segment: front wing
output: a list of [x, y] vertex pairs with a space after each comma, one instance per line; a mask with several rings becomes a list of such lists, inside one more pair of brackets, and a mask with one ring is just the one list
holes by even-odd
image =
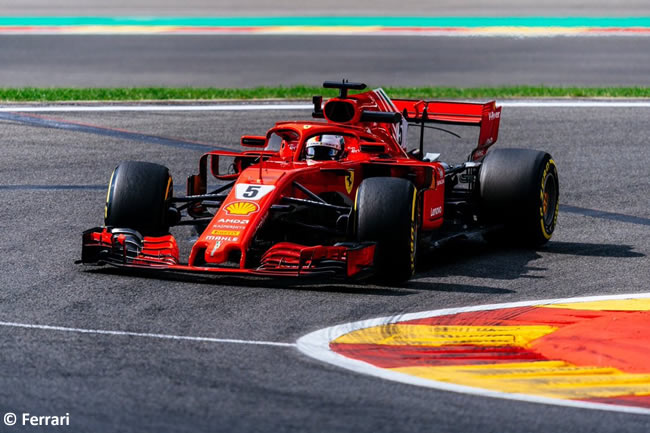
[[375, 249], [375, 243], [341, 243], [330, 246], [308, 246], [287, 242], [281, 242], [274, 245], [263, 254], [260, 265], [255, 268], [245, 268], [241, 262], [238, 266], [197, 266], [181, 263], [179, 259], [179, 249], [175, 238], [171, 235], [157, 237], [143, 236], [136, 230], [105, 227], [98, 227], [83, 232], [82, 257], [78, 263], [97, 265], [109, 265], [125, 268], [135, 268], [168, 271], [202, 273], [255, 275], [277, 277], [299, 277], [318, 276], [338, 278], [352, 278], [359, 279], [371, 275]]

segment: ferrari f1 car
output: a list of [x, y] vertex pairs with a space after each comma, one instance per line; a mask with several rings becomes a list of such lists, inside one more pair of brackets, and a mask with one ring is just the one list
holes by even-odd
[[[387, 283], [408, 280], [414, 273], [419, 250], [473, 234], [483, 234], [487, 239], [507, 237], [534, 248], [548, 242], [557, 223], [559, 188], [556, 164], [548, 153], [526, 149], [491, 149], [497, 138], [502, 109], [494, 103], [443, 102], [389, 98], [382, 89], [350, 94], [350, 90], [363, 91], [366, 84], [343, 82], [325, 82], [323, 87], [339, 89], [339, 96], [324, 102], [322, 97], [314, 97], [313, 121], [279, 122], [263, 136], [241, 136], [242, 152], [211, 151], [200, 157], [198, 173], [188, 177], [186, 196], [175, 196], [169, 169], [154, 163], [131, 161], [123, 162], [113, 171], [108, 187], [104, 226], [84, 231], [81, 263], [184, 272], [299, 277], [314, 276], [360, 279], [372, 276]], [[439, 161], [439, 154], [424, 153], [424, 128], [439, 128], [431, 125], [472, 125], [479, 128], [478, 143], [465, 162], [454, 164]], [[180, 257], [178, 244], [169, 227], [192, 224], [199, 234], [186, 258]], [[408, 126], [419, 128], [419, 146], [411, 150], [406, 147]]]

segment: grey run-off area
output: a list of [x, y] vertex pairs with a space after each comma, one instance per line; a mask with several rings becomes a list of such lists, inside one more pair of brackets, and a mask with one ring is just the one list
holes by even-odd
[[650, 37], [564, 37], [530, 38], [492, 37], [332, 36], [242, 35], [233, 36], [141, 35], [71, 36], [1, 35], [0, 50], [5, 60], [0, 71], [0, 87], [145, 87], [149, 86], [192, 87], [249, 87], [305, 84], [317, 86], [325, 80], [346, 79], [365, 82], [372, 86], [454, 86], [467, 87], [508, 85], [593, 86], [650, 86]]
[[391, 0], [335, 0], [324, 2], [310, 2], [295, 0], [247, 0], [236, 2], [228, 0], [186, 0], [181, 2], [174, 0], [115, 0], [111, 1], [93, 0], [0, 0], [0, 10], [3, 15], [25, 16], [31, 15], [72, 16], [78, 15], [95, 16], [297, 16], [305, 15], [336, 16], [354, 15], [381, 16], [391, 15], [400, 16], [584, 16], [633, 16], [650, 15], [650, 6], [647, 1], [641, 0], [610, 1], [606, 0], [550, 0], [542, 2], [531, 0], [514, 1], [510, 0], [468, 0], [460, 2], [453, 0], [410, 0], [406, 2], [398, 2]]
[[[650, 37], [554, 37], [550, 38], [367, 36], [255, 36], [251, 35], [229, 36], [134, 35], [70, 36], [0, 35], [0, 50], [4, 60], [0, 75], [0, 87], [125, 87], [140, 86], [245, 87], [305, 84], [316, 85], [325, 80], [346, 78], [375, 85], [412, 86], [458, 86], [467, 87], [523, 84], [561, 86], [650, 86]], [[119, 0], [108, 2], [96, 0], [0, 0], [0, 14], [7, 16], [394, 16], [544, 16], [631, 17], [650, 16], [650, 2], [639, 0], [628, 0], [614, 3], [605, 0], [525, 1], [499, 0], [437, 1], [415, 0], [403, 3], [386, 0], [303, 2], [292, 0], [265, 1], [189, 0], [182, 3], [170, 0]]]

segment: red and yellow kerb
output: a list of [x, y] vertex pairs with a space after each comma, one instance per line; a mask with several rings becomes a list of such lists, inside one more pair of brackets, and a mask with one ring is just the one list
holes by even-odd
[[424, 318], [381, 325], [349, 332], [330, 342], [330, 349], [340, 355], [365, 362], [379, 368], [434, 381], [512, 394], [646, 408], [650, 408], [650, 363], [647, 358], [650, 345], [650, 298], [640, 298], [539, 305], [468, 312]]

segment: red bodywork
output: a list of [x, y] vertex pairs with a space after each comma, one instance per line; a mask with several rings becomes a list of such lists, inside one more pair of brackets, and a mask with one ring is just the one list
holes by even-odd
[[[279, 122], [262, 137], [242, 136], [242, 145], [258, 148], [241, 152], [212, 151], [203, 155], [200, 161], [198, 174], [188, 178], [188, 197], [199, 197], [207, 193], [208, 171], [220, 181], [235, 181], [234, 185], [194, 244], [188, 259], [182, 261], [174, 235], [158, 237], [140, 237], [136, 234], [118, 233], [110, 228], [92, 229], [84, 233], [82, 262], [183, 271], [280, 276], [335, 275], [345, 277], [361, 276], [371, 272], [375, 246], [371, 243], [358, 243], [352, 239], [334, 235], [330, 241], [315, 245], [280, 240], [252, 259], [258, 236], [271, 214], [305, 203], [317, 207], [319, 197], [335, 193], [340, 201], [338, 212], [354, 211], [356, 190], [364, 178], [375, 176], [407, 177], [418, 190], [418, 226], [421, 231], [434, 231], [442, 225], [445, 217], [445, 163], [423, 161], [407, 153], [405, 140], [408, 121], [417, 121], [480, 126], [479, 141], [470, 158], [478, 161], [497, 139], [501, 108], [491, 102], [484, 104], [411, 100], [392, 100], [380, 89], [331, 99], [320, 108], [320, 101], [316, 104], [314, 117], [321, 117], [325, 120], [290, 122]], [[339, 161], [306, 161], [304, 143], [309, 137], [326, 133], [345, 136], [345, 154]], [[224, 159], [233, 159], [233, 173], [221, 173], [218, 168]], [[378, 113], [394, 114], [394, 119], [376, 118]], [[193, 216], [205, 210], [197, 200]]]

